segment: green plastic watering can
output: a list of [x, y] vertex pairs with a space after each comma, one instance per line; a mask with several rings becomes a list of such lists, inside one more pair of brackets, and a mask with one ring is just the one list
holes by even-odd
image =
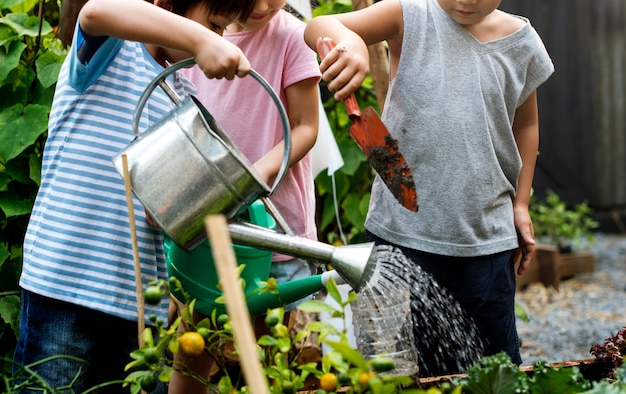
[[[268, 281], [272, 259], [272, 251], [233, 243], [234, 250], [238, 265], [246, 265], [240, 274], [245, 283], [244, 292], [250, 314], [254, 316], [266, 313], [268, 308], [273, 308], [285, 305], [314, 293], [324, 288], [331, 276], [338, 283], [345, 283], [335, 271], [330, 271], [317, 275], [278, 284], [278, 294], [269, 293], [259, 294], [263, 287], [260, 283]], [[215, 269], [211, 248], [210, 241], [206, 240], [191, 251], [187, 251], [178, 246], [170, 239], [165, 239], [165, 246], [167, 267], [169, 276], [174, 276], [181, 281], [182, 287], [191, 297], [196, 299], [195, 309], [205, 315], [210, 316], [214, 309], [218, 315], [226, 311], [225, 304], [216, 302], [222, 294], [218, 287], [219, 279]], [[276, 221], [266, 210], [265, 206], [261, 200], [257, 200], [236, 218], [239, 222], [249, 223], [274, 231], [276, 227]], [[184, 300], [184, 295], [179, 291], [172, 288], [172, 294], [180, 300]]]

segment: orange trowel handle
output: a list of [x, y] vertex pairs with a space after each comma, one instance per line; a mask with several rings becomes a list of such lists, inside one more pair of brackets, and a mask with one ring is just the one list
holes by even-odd
[[[317, 50], [322, 60], [323, 60], [329, 52], [333, 49], [335, 45], [334, 41], [330, 38], [326, 37], [323, 38], [319, 37], [316, 43]], [[352, 94], [343, 100], [346, 107], [347, 111], [350, 116], [354, 116], [361, 117], [361, 112], [358, 103], [354, 94]]]

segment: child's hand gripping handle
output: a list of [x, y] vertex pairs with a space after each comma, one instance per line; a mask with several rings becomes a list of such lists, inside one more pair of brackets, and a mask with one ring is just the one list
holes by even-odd
[[[322, 60], [331, 52], [335, 45], [334, 41], [330, 38], [326, 37], [318, 37], [316, 44], [317, 50]], [[354, 116], [361, 117], [361, 112], [358, 103], [354, 94], [352, 94], [343, 100], [346, 107], [347, 111], [350, 116]]]

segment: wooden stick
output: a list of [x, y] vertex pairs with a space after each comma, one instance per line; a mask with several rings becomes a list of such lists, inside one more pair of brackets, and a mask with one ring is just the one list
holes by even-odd
[[122, 160], [127, 204], [133, 253], [135, 277], [136, 292], [138, 316], [138, 339], [139, 347], [143, 347], [144, 343], [143, 338], [143, 332], [145, 327], [143, 287], [141, 277], [141, 270], [138, 249], [134, 210], [134, 206], [132, 198], [132, 192], [130, 176], [128, 168], [128, 163], [126, 154], [122, 154]]
[[234, 340], [239, 352], [239, 357], [243, 374], [251, 394], [269, 394], [268, 384], [261, 366], [256, 347], [256, 341], [252, 327], [252, 323], [244, 296], [243, 290], [240, 284], [235, 255], [232, 245], [232, 240], [228, 231], [226, 217], [222, 214], [217, 215], [210, 215], [205, 218], [205, 228], [210, 239], [214, 261], [226, 303], [226, 309], [232, 324]]

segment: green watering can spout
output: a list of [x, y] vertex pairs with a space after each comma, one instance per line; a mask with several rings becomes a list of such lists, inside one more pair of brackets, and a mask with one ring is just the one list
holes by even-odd
[[277, 284], [278, 294], [272, 293], [254, 294], [247, 299], [247, 305], [251, 315], [259, 315], [267, 312], [267, 309], [279, 307], [301, 299], [317, 292], [325, 288], [331, 277], [338, 284], [345, 284], [345, 282], [337, 272], [333, 270], [321, 274]]

